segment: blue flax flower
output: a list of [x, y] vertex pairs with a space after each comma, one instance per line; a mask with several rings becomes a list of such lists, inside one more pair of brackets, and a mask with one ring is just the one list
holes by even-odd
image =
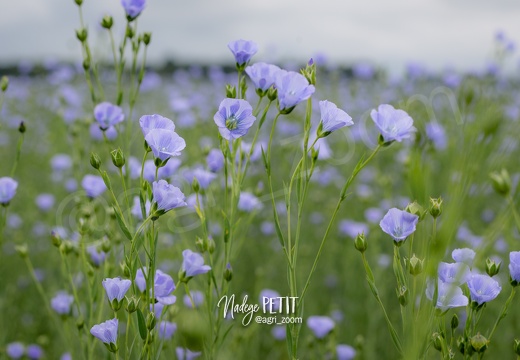
[[146, 0], [121, 0], [121, 3], [125, 11], [128, 18], [133, 19], [137, 18], [144, 9], [146, 4]]
[[18, 183], [13, 179], [9, 177], [3, 177], [1, 178], [0, 179], [0, 204], [4, 206], [7, 206], [14, 196], [15, 196], [18, 185]]
[[109, 301], [112, 308], [116, 311], [121, 307], [123, 298], [131, 285], [131, 281], [127, 279], [115, 278], [107, 278], [102, 281], [102, 284], [106, 292]]
[[172, 120], [157, 114], [151, 115], [145, 115], [141, 117], [139, 121], [142, 132], [145, 138], [151, 130], [157, 129], [161, 129], [166, 130], [175, 131], [175, 126]]
[[153, 195], [154, 205], [152, 205], [152, 212], [156, 214], [153, 216], [159, 216], [175, 208], [186, 206], [185, 197], [181, 190], [173, 185], [169, 184], [164, 180], [160, 180], [157, 182], [153, 182], [152, 187], [152, 191]]
[[395, 242], [399, 242], [404, 240], [416, 230], [416, 225], [419, 219], [418, 215], [411, 214], [405, 211], [400, 210], [396, 208], [391, 208], [387, 213], [380, 222], [380, 226], [384, 232], [393, 237]]
[[462, 248], [460, 249], [456, 249], [452, 251], [452, 259], [459, 263], [464, 263], [471, 267], [476, 254], [475, 251], [469, 248]]
[[471, 275], [470, 269], [468, 265], [464, 263], [450, 263], [440, 262], [438, 269], [438, 275], [440, 280], [446, 283], [452, 283], [457, 285], [461, 285], [465, 283], [470, 279]]
[[[468, 298], [464, 295], [461, 288], [452, 283], [446, 283], [438, 279], [438, 287], [437, 302], [435, 307], [445, 311], [451, 308], [467, 306], [469, 302]], [[426, 295], [429, 300], [433, 300], [435, 290], [435, 286], [433, 280], [428, 279], [427, 284]]]
[[291, 112], [296, 105], [303, 101], [308, 99], [315, 91], [315, 87], [309, 84], [308, 80], [304, 76], [296, 72], [282, 70], [278, 72], [275, 83], [275, 86], [277, 90], [279, 109], [282, 113], [287, 114]]
[[115, 319], [108, 320], [100, 324], [95, 325], [91, 328], [90, 333], [94, 336], [100, 340], [105, 344], [106, 344], [108, 349], [113, 352], [117, 351], [117, 347], [116, 342], [117, 344], [118, 330], [118, 318], [113, 318]]
[[95, 107], [94, 112], [94, 116], [99, 125], [99, 128], [104, 131], [117, 124], [122, 122], [124, 119], [124, 115], [122, 109], [118, 106], [112, 104], [108, 102], [102, 102]]
[[318, 137], [323, 137], [328, 135], [332, 132], [337, 130], [345, 126], [350, 126], [354, 124], [351, 117], [344, 111], [340, 109], [333, 103], [329, 101], [325, 100], [319, 102], [320, 111], [321, 113], [321, 122], [318, 128]]
[[256, 90], [263, 94], [274, 84], [276, 79], [277, 73], [281, 70], [278, 66], [261, 62], [259, 62], [247, 67], [245, 71], [248, 75], [255, 86]]
[[413, 120], [404, 110], [396, 109], [392, 106], [387, 104], [383, 104], [378, 107], [377, 112], [375, 109], [371, 111], [371, 117], [381, 134], [384, 143], [389, 143], [395, 141], [400, 142], [404, 139], [409, 139], [416, 130], [413, 126]]
[[233, 54], [235, 58], [236, 63], [238, 66], [242, 66], [249, 62], [252, 56], [257, 53], [258, 49], [258, 45], [253, 41], [243, 40], [241, 39], [228, 43], [228, 47]]
[[510, 257], [509, 255], [510, 261], [509, 268], [511, 279], [513, 283], [513, 285], [517, 285], [520, 281], [520, 251], [512, 251], [514, 252], [510, 252]]
[[99, 196], [107, 189], [102, 178], [98, 176], [88, 174], [84, 176], [81, 184], [86, 193], [89, 198], [95, 198]]
[[314, 334], [318, 339], [322, 339], [326, 336], [331, 332], [335, 325], [334, 321], [330, 317], [324, 316], [310, 316], [307, 320], [307, 326]]
[[203, 256], [188, 249], [187, 249], [182, 252], [183, 257], [182, 270], [185, 274], [185, 277], [190, 278], [197, 275], [206, 273], [211, 270], [211, 267], [207, 265], [204, 265], [204, 260]]
[[501, 291], [501, 287], [499, 283], [493, 278], [486, 274], [473, 274], [467, 283], [468, 287], [470, 291], [470, 296], [472, 301], [477, 303], [479, 306], [496, 298]]
[[74, 301], [74, 297], [71, 295], [63, 291], [59, 291], [51, 300], [51, 308], [57, 313], [61, 315], [66, 315], [70, 314], [71, 310], [71, 307]]
[[221, 102], [218, 110], [214, 116], [214, 121], [218, 127], [220, 134], [227, 140], [233, 140], [241, 137], [245, 135], [256, 119], [252, 114], [252, 107], [246, 100], [226, 98]]
[[186, 146], [185, 140], [176, 133], [176, 132], [164, 129], [151, 129], [145, 137], [146, 142], [152, 150], [154, 157], [159, 159], [164, 162], [173, 156], [179, 156], [181, 152]]

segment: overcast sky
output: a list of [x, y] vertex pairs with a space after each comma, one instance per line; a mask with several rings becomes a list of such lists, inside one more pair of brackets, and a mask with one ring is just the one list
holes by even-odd
[[[241, 38], [256, 41], [261, 49], [254, 60], [289, 59], [303, 61], [319, 53], [325, 54], [335, 63], [348, 64], [359, 61], [368, 61], [376, 65], [394, 69], [402, 68], [410, 61], [420, 62], [433, 69], [442, 69], [449, 66], [459, 69], [472, 70], [481, 68], [492, 59], [494, 34], [500, 29], [513, 40], [520, 39], [520, 0], [314, 0], [148, 0], [147, 7], [139, 19], [139, 29], [153, 32], [149, 54], [152, 61], [160, 61], [168, 57], [183, 61], [232, 63], [232, 59], [226, 45], [229, 41]], [[4, 5], [0, 13], [0, 61], [37, 60], [52, 58], [75, 60], [80, 59], [80, 49], [73, 30], [79, 27], [79, 16], [73, 0], [16, 0]], [[84, 11], [92, 42], [102, 49], [106, 34], [96, 25], [104, 14], [114, 15], [119, 37], [124, 20], [120, 0], [84, 0]]]

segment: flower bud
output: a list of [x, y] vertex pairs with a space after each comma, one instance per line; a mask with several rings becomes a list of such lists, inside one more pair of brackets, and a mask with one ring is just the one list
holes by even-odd
[[119, 168], [122, 168], [125, 164], [125, 157], [121, 149], [119, 148], [112, 151], [111, 150], [111, 155], [112, 161], [115, 166]]
[[473, 336], [470, 340], [471, 346], [474, 351], [478, 353], [482, 353], [487, 349], [488, 341], [484, 336], [479, 333], [477, 335]]
[[427, 212], [422, 206], [415, 201], [413, 203], [409, 203], [405, 209], [405, 211], [406, 211], [419, 217], [419, 221], [422, 221], [424, 218]]
[[207, 242], [207, 249], [210, 254], [213, 254], [215, 250], [215, 242], [212, 237], [208, 237]]
[[457, 347], [460, 352], [460, 353], [464, 355], [467, 352], [465, 351], [471, 352], [473, 352], [472, 351], [471, 347], [467, 348], [465, 338], [462, 336], [460, 336], [457, 340]]
[[233, 274], [233, 270], [230, 264], [231, 263], [227, 263], [226, 268], [224, 272], [224, 279], [228, 282], [230, 282], [232, 280]]
[[436, 199], [434, 198], [430, 198], [430, 203], [431, 205], [429, 210], [430, 214], [433, 218], [436, 218], [440, 216], [442, 212], [442, 202], [444, 201], [440, 197]]
[[134, 37], [135, 33], [131, 26], [127, 26], [125, 35], [126, 35], [127, 38], [132, 39]]
[[2, 92], [4, 92], [8, 89], [9, 81], [8, 77], [6, 76], [2, 76], [2, 78], [0, 80], [0, 88]]
[[354, 241], [355, 248], [362, 253], [363, 253], [366, 251], [367, 247], [367, 243], [365, 237], [364, 232], [362, 232], [357, 235]]
[[52, 243], [55, 247], [59, 248], [62, 242], [62, 241], [58, 233], [54, 231], [52, 231], [51, 234], [51, 239]]
[[459, 320], [457, 314], [454, 314], [451, 320], [451, 329], [454, 330], [459, 326]]
[[76, 326], [78, 330], [82, 330], [85, 324], [84, 318], [81, 316], [79, 316], [76, 321]]
[[409, 295], [408, 288], [405, 286], [401, 286], [397, 291], [398, 299], [401, 306], [406, 306], [408, 303], [408, 293]]
[[84, 70], [87, 71], [90, 69], [90, 60], [89, 58], [85, 58], [82, 64]]
[[151, 331], [152, 330], [155, 328], [156, 322], [155, 314], [152, 312], [150, 312], [147, 317], [147, 322], [146, 320], [147, 328], [147, 329]]
[[135, 312], [138, 308], [139, 303], [140, 299], [132, 295], [130, 298], [127, 298], [127, 302], [126, 311], [131, 314], [131, 313]]
[[505, 196], [506, 195], [510, 192], [511, 186], [511, 180], [508, 172], [506, 169], [502, 169], [500, 173], [496, 172], [493, 172], [489, 175], [491, 179], [494, 190], [498, 193]]
[[498, 274], [500, 269], [501, 263], [501, 262], [496, 263], [495, 261], [488, 258], [486, 261], [486, 272], [488, 275], [492, 277]]
[[423, 270], [423, 265], [424, 261], [420, 259], [414, 254], [413, 255], [410, 259], [406, 261], [409, 269], [409, 273], [414, 276], [419, 275]]
[[194, 176], [192, 183], [192, 188], [195, 193], [198, 193], [200, 190], [200, 185], [198, 179], [195, 177]]
[[83, 43], [84, 42], [85, 42], [88, 36], [88, 34], [87, 29], [84, 28], [76, 30], [76, 36], [79, 41]]
[[236, 98], [236, 90], [235, 86], [234, 86], [230, 84], [226, 84], [226, 97], [229, 98]]
[[19, 125], [18, 130], [21, 134], [24, 134], [26, 131], [26, 126], [24, 121], [21, 121]]
[[267, 96], [270, 101], [273, 101], [277, 99], [277, 89], [273, 88], [275, 87], [270, 87], [267, 92]]
[[442, 335], [436, 332], [432, 334], [432, 341], [433, 345], [436, 350], [441, 351], [442, 349], [442, 345], [443, 339]]
[[149, 45], [149, 44], [151, 40], [151, 33], [147, 32], [143, 33], [143, 38], [142, 36], [143, 42], [145, 45]]
[[316, 85], [316, 65], [312, 58], [311, 58], [307, 64], [305, 68], [300, 70], [301, 74], [308, 80], [309, 84], [314, 85]]
[[101, 26], [106, 29], [111, 29], [111, 28], [113, 25], [113, 20], [112, 16], [107, 15], [105, 16], [104, 16], [101, 22]]
[[98, 154], [93, 152], [92, 151], [90, 158], [90, 163], [93, 168], [97, 170], [99, 170], [101, 163], [101, 161]]
[[516, 339], [514, 341], [513, 347], [514, 351], [517, 356], [520, 356], [520, 340]]
[[195, 243], [198, 248], [202, 254], [203, 253], [206, 251], [206, 245], [203, 239], [199, 237], [197, 237]]
[[25, 244], [21, 244], [23, 245], [19, 245], [15, 246], [15, 250], [22, 258], [26, 258], [28, 254], [28, 246]]

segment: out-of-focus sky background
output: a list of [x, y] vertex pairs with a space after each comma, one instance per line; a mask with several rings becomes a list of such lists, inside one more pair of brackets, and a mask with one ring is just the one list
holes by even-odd
[[[319, 53], [324, 54], [335, 64], [348, 65], [357, 62], [368, 62], [395, 71], [403, 69], [408, 62], [418, 62], [433, 70], [440, 70], [449, 67], [459, 70], [480, 70], [493, 58], [493, 37], [501, 29], [510, 40], [520, 39], [520, 0], [372, 0], [364, 1], [330, 0], [310, 1], [300, 0], [147, 0], [147, 7], [139, 18], [139, 29], [153, 33], [149, 54], [150, 61], [159, 63], [168, 57], [181, 62], [194, 61], [198, 63], [231, 63], [232, 59], [226, 45], [229, 41], [241, 38], [256, 41], [261, 49], [254, 60], [274, 61], [291, 60], [302, 62]], [[72, 0], [17, 0], [4, 5], [0, 13], [0, 63], [24, 60], [37, 61], [53, 59], [80, 60], [80, 48], [73, 31], [80, 27], [77, 7]], [[121, 36], [124, 25], [124, 13], [119, 0], [84, 0], [84, 14], [89, 31], [91, 44], [97, 44], [96, 49], [109, 49], [104, 45], [108, 35], [97, 25], [104, 14], [114, 15], [117, 38]], [[510, 61], [517, 68], [518, 62], [516, 52]], [[110, 59], [108, 51], [98, 50], [98, 54]]]

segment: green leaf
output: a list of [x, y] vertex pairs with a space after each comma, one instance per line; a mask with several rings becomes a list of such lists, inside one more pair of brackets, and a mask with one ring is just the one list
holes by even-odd
[[118, 223], [125, 236], [130, 240], [132, 240], [132, 236], [124, 220], [123, 216], [120, 212], [118, 208], [114, 207], [113, 207], [116, 217]]
[[138, 323], [139, 333], [142, 340], [145, 340], [147, 336], [147, 331], [145, 319], [143, 314], [141, 310], [139, 309], [137, 309], [137, 313]]

